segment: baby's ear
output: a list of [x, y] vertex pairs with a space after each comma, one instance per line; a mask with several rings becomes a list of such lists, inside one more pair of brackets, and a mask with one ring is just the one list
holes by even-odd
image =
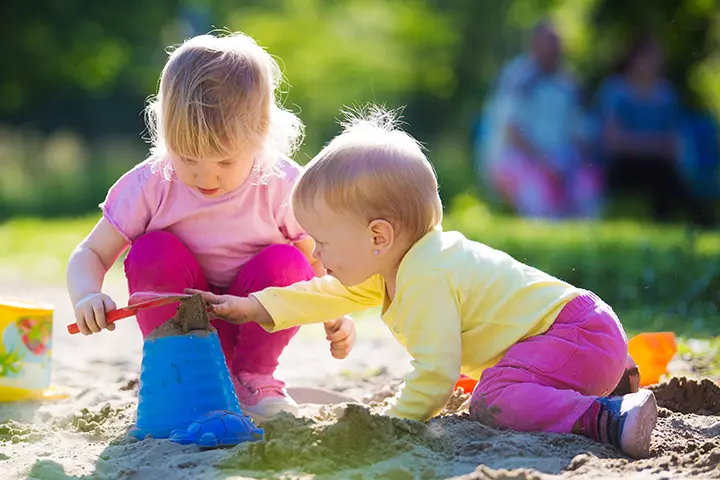
[[381, 254], [391, 248], [395, 240], [395, 235], [394, 228], [388, 221], [381, 219], [377, 219], [370, 222], [368, 229], [370, 233], [371, 247], [373, 251], [377, 251]]

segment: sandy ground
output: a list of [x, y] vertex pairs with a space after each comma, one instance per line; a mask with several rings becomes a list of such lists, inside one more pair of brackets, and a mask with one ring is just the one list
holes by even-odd
[[[664, 407], [653, 440], [652, 458], [633, 462], [615, 450], [572, 435], [526, 434], [497, 430], [467, 419], [463, 396], [452, 398], [445, 415], [426, 424], [390, 420], [373, 414], [404, 372], [410, 368], [409, 358], [377, 319], [360, 320], [358, 344], [347, 360], [332, 360], [321, 327], [305, 327], [282, 356], [279, 375], [291, 388], [318, 387], [338, 392], [356, 403], [331, 405], [303, 404], [304, 419], [280, 418], [264, 424], [266, 434], [264, 442], [241, 445], [230, 449], [202, 450], [195, 446], [182, 446], [163, 440], [136, 441], [125, 434], [134, 421], [141, 350], [140, 334], [132, 318], [121, 322], [117, 330], [88, 338], [66, 335], [65, 326], [73, 316], [63, 289], [55, 287], [28, 287], [0, 282], [1, 293], [49, 301], [56, 305], [52, 382], [72, 394], [67, 398], [46, 403], [0, 404], [0, 479], [188, 479], [241, 478], [416, 479], [453, 478], [473, 479], [582, 477], [587, 478], [720, 478], [720, 393], [711, 387], [695, 392], [680, 383], [664, 390]], [[127, 296], [120, 285], [108, 289], [118, 303], [126, 302]], [[311, 399], [298, 390], [294, 390], [302, 402]], [[701, 415], [680, 412], [705, 412]]]

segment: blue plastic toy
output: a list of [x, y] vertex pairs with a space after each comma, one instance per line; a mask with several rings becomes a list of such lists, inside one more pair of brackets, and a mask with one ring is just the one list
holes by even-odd
[[243, 416], [222, 351], [217, 333], [213, 332], [163, 337], [153, 340], [149, 339], [144, 342], [136, 425], [130, 430], [129, 434], [141, 440], [147, 437], [158, 438], [168, 438], [174, 431], [186, 429], [194, 422], [209, 412], [224, 411], [234, 412]]
[[225, 410], [211, 412], [192, 422], [187, 429], [173, 431], [169, 440], [184, 445], [194, 443], [204, 448], [210, 448], [232, 446], [248, 441], [257, 441], [262, 439], [264, 433], [262, 429], [255, 426], [249, 417], [230, 411]]

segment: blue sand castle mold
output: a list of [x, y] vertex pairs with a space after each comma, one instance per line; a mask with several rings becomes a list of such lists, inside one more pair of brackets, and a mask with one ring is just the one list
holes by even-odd
[[263, 438], [263, 430], [255, 427], [249, 417], [232, 411], [214, 411], [195, 420], [187, 429], [174, 431], [170, 437], [171, 441], [184, 445], [193, 443], [205, 448], [210, 448], [231, 446], [248, 441], [257, 441]]
[[144, 341], [136, 425], [130, 430], [129, 434], [139, 439], [148, 437], [157, 438], [168, 438], [176, 430], [186, 429], [195, 420], [211, 412], [222, 410], [234, 412], [243, 416], [222, 351], [217, 333], [213, 331], [207, 332], [198, 331], [184, 335], [162, 337], [155, 339], [148, 339]]

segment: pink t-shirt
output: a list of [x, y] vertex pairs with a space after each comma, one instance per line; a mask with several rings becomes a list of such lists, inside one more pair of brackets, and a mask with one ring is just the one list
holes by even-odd
[[243, 264], [266, 247], [273, 244], [289, 244], [303, 239], [305, 234], [293, 214], [289, 196], [302, 168], [289, 159], [281, 159], [277, 165], [285, 176], [273, 176], [260, 185], [258, 172], [253, 171], [245, 183], [233, 191], [216, 198], [208, 198], [195, 189], [184, 185], [173, 173], [169, 181], [160, 170], [154, 173], [148, 161], [141, 163], [125, 174], [110, 188], [106, 200], [100, 206], [105, 217], [130, 244], [147, 232], [162, 230], [175, 234], [193, 253], [202, 267], [210, 285], [228, 287]]

